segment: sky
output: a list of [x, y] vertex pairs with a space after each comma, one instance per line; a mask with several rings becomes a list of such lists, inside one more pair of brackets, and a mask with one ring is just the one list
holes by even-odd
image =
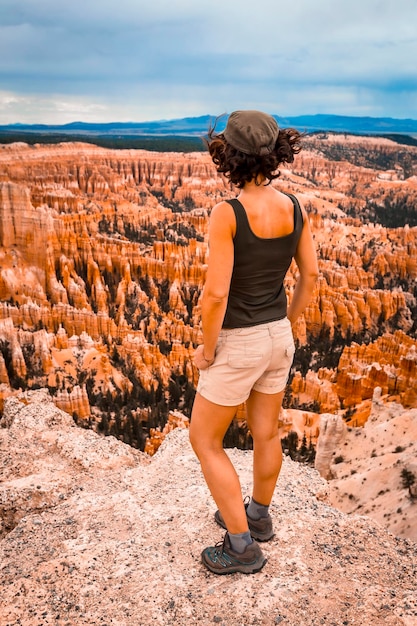
[[146, 121], [228, 113], [236, 109], [258, 109], [283, 117], [318, 113], [359, 116], [417, 118], [417, 0], [189, 0], [0, 0], [0, 124], [23, 123], [62, 124], [72, 122]]

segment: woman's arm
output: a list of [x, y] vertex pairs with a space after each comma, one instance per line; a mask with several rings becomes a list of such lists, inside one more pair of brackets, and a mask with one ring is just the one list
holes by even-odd
[[210, 219], [209, 236], [209, 254], [207, 274], [202, 297], [201, 313], [202, 317], [203, 345], [197, 348], [194, 355], [195, 365], [200, 369], [205, 369], [214, 362], [216, 344], [226, 310], [234, 259], [234, 253], [233, 238], [235, 230], [235, 219], [233, 210], [229, 203], [221, 202], [213, 208]]
[[302, 208], [304, 223], [302, 231], [294, 258], [297, 264], [300, 274], [296, 284], [292, 300], [288, 308], [287, 317], [293, 324], [309, 303], [319, 274], [316, 251], [307, 215], [303, 207]]

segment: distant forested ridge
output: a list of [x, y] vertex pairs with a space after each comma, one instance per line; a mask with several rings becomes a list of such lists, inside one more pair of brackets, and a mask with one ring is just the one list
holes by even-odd
[[[32, 124], [13, 124], [0, 126], [0, 143], [9, 143], [21, 141], [29, 144], [40, 143], [57, 143], [69, 141], [82, 141], [108, 148], [123, 149], [144, 149], [158, 151], [188, 152], [205, 150], [204, 137], [211, 126], [216, 125], [216, 130], [223, 130], [227, 120], [227, 115], [220, 116], [204, 115], [197, 117], [189, 117], [177, 119], [142, 122], [124, 122], [96, 123], [74, 122], [62, 125]], [[388, 118], [359, 117], [317, 114], [289, 117], [274, 116], [281, 127], [293, 127], [307, 133], [328, 132], [384, 136], [403, 144], [417, 145], [417, 120]]]
[[153, 151], [160, 152], [181, 152], [185, 153], [206, 151], [206, 147], [203, 140], [199, 137], [171, 136], [163, 136], [159, 137], [145, 136], [141, 137], [135, 136], [111, 136], [113, 135], [100, 136], [53, 133], [31, 132], [6, 132], [0, 130], [0, 144], [8, 144], [18, 142], [23, 142], [30, 145], [39, 144], [57, 144], [67, 142], [75, 142], [90, 143], [102, 147], [112, 149], [132, 149]]

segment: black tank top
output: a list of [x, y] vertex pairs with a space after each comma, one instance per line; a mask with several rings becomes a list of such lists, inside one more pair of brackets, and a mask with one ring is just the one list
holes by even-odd
[[233, 208], [236, 219], [236, 232], [234, 238], [234, 263], [226, 312], [223, 323], [223, 328], [232, 328], [252, 326], [284, 318], [287, 313], [287, 300], [283, 282], [296, 250], [303, 226], [303, 216], [297, 198], [291, 194], [287, 194], [291, 199], [294, 206], [294, 230], [289, 234], [281, 237], [269, 238], [258, 237], [251, 230], [245, 209], [237, 198], [228, 201]]

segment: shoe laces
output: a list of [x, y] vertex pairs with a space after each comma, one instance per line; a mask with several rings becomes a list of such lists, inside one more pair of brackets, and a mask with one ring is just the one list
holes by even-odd
[[227, 534], [226, 534], [223, 540], [221, 540], [217, 543], [215, 545], [212, 549], [210, 554], [210, 558], [212, 562], [219, 563], [223, 567], [227, 567], [236, 562], [236, 559], [225, 551], [225, 545]]

